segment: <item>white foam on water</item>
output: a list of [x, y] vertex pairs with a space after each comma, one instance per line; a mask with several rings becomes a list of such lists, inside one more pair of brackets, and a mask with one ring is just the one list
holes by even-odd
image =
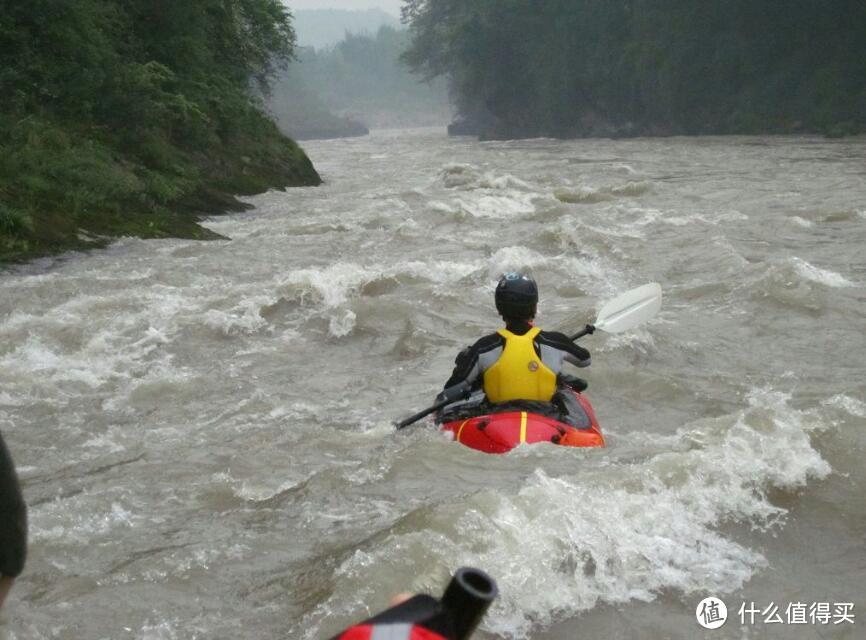
[[733, 267], [739, 269], [745, 269], [749, 264], [748, 260], [739, 252], [730, 240], [730, 239], [723, 235], [719, 235], [714, 237], [712, 242], [714, 246], [720, 249], [725, 256], [723, 257], [732, 259], [734, 263]]
[[519, 189], [529, 191], [534, 191], [535, 187], [529, 183], [510, 174], [497, 175], [491, 172], [485, 172], [478, 181], [478, 185], [480, 188], [505, 190], [506, 189]]
[[421, 227], [415, 219], [411, 217], [407, 217], [400, 222], [396, 228], [399, 232], [420, 231]]
[[616, 163], [611, 165], [611, 168], [622, 173], [629, 175], [638, 175], [639, 172], [630, 165], [623, 163]]
[[552, 259], [531, 249], [521, 246], [511, 246], [499, 249], [489, 259], [488, 275], [493, 279], [497, 279], [503, 273], [511, 271], [530, 271], [534, 268], [548, 265]]
[[346, 302], [350, 294], [358, 289], [361, 285], [373, 279], [377, 276], [375, 271], [353, 263], [339, 262], [324, 268], [311, 268], [298, 270], [290, 272], [282, 284], [281, 289], [288, 285], [301, 286], [304, 290], [317, 294], [324, 307], [335, 307]]
[[350, 618], [396, 583], [418, 590], [431, 590], [459, 565], [481, 566], [498, 580], [501, 596], [485, 619], [484, 628], [498, 637], [518, 639], [530, 638], [534, 630], [608, 602], [651, 601], [663, 592], [728, 594], [735, 591], [768, 564], [761, 553], [718, 529], [725, 522], [743, 522], [761, 530], [783, 526], [786, 510], [769, 502], [768, 489], [791, 490], [830, 473], [830, 466], [812, 446], [809, 436], [816, 416], [790, 408], [789, 396], [769, 390], [754, 390], [748, 400], [748, 407], [738, 414], [700, 421], [678, 431], [673, 447], [643, 460], [580, 465], [572, 475], [554, 477], [539, 468], [517, 488], [465, 487], [463, 496], [414, 512], [344, 560], [335, 572], [335, 592], [299, 623], [305, 638], [315, 638], [323, 621], [334, 614]]
[[91, 355], [85, 354], [79, 355], [65, 354], [46, 345], [38, 338], [32, 338], [17, 347], [14, 351], [0, 359], [0, 367], [12, 371], [16, 371], [19, 376], [24, 373], [45, 377], [56, 383], [81, 383], [93, 389], [98, 388], [114, 377], [120, 374], [117, 359], [98, 355], [92, 350]]
[[622, 333], [608, 335], [604, 343], [596, 349], [602, 353], [620, 349], [625, 349], [631, 352], [638, 352], [646, 355], [655, 351], [655, 344], [652, 334], [646, 327], [643, 327]]
[[814, 221], [809, 220], [799, 216], [793, 216], [788, 219], [791, 223], [804, 228], [810, 228], [815, 226]]
[[439, 178], [442, 184], [447, 188], [451, 188], [460, 187], [473, 184], [477, 180], [478, 172], [476, 168], [472, 165], [464, 163], [448, 163], [440, 171]]
[[107, 537], [120, 528], [130, 528], [143, 520], [117, 501], [112, 501], [108, 512], [94, 507], [96, 503], [101, 501], [97, 498], [92, 498], [87, 494], [80, 494], [75, 496], [31, 507], [28, 514], [30, 533], [34, 542], [49, 543], [65, 546], [73, 546], [77, 544], [91, 544]]
[[659, 217], [660, 213], [638, 207], [627, 207], [620, 205], [613, 205], [605, 209], [602, 215], [594, 219], [586, 217], [570, 217], [561, 219], [559, 227], [559, 234], [568, 239], [576, 246], [580, 247], [585, 244], [585, 229], [607, 238], [617, 238], [644, 239], [646, 222], [641, 222], [652, 216]]
[[439, 201], [431, 201], [427, 203], [427, 207], [432, 211], [440, 213], [453, 214], [457, 212], [458, 209], [447, 203]]
[[483, 195], [472, 200], [458, 199], [456, 203], [461, 211], [474, 218], [497, 220], [514, 218], [535, 213], [535, 206], [532, 202], [539, 196], [535, 194], [513, 193], [504, 195]]
[[[621, 273], [607, 262], [596, 255], [576, 256], [570, 251], [555, 255], [546, 255], [523, 246], [509, 246], [497, 250], [488, 260], [487, 274], [490, 279], [495, 280], [503, 273], [510, 271], [525, 271], [532, 272], [538, 269], [553, 269], [563, 274], [569, 282], [578, 280], [582, 289], [598, 296], [605, 296], [620, 291], [623, 279]], [[563, 223], [564, 227], [568, 227], [567, 223]]]
[[355, 263], [340, 262], [323, 268], [311, 268], [293, 271], [277, 286], [277, 292], [288, 297], [293, 297], [285, 288], [299, 287], [302, 299], [306, 293], [313, 293], [318, 304], [326, 308], [337, 308], [348, 302], [350, 298], [357, 296], [362, 287], [377, 280], [406, 276], [423, 279], [436, 284], [443, 284], [459, 281], [483, 268], [481, 262], [465, 262], [434, 260], [429, 262], [417, 261], [405, 261], [390, 265], [376, 264], [365, 266]]
[[683, 226], [703, 221], [700, 216], [661, 216], [652, 221], [654, 222], [658, 222], [672, 226]]
[[8, 382], [2, 383], [18, 397], [36, 396], [60, 404], [78, 397], [84, 387], [91, 390], [103, 390], [114, 384], [118, 395], [124, 395], [123, 387], [144, 376], [155, 366], [170, 370], [171, 355], [164, 349], [177, 331], [182, 311], [196, 307], [175, 288], [154, 285], [140, 292], [124, 289], [118, 291], [108, 290], [103, 295], [82, 295], [48, 307], [39, 315], [22, 313], [12, 314], [0, 328], [0, 333], [8, 338], [14, 348], [0, 357], [0, 381], [8, 375]]
[[750, 219], [748, 215], [736, 210], [731, 210], [731, 211], [719, 213], [715, 218], [715, 222], [744, 222]]
[[789, 260], [794, 267], [798, 275], [806, 280], [834, 288], [852, 287], [857, 285], [838, 273], [817, 267], [797, 257], [794, 257]]
[[176, 626], [179, 623], [166, 620], [156, 622], [146, 623], [136, 635], [136, 640], [177, 640], [181, 637], [186, 637], [186, 632], [181, 636]]
[[389, 275], [395, 276], [404, 274], [426, 279], [437, 284], [444, 284], [457, 282], [479, 271], [483, 266], [481, 262], [457, 262], [436, 260], [431, 262], [411, 261], [398, 264], [388, 270]]
[[[586, 280], [595, 281], [609, 285], [615, 286], [615, 281], [619, 279], [619, 273], [604, 263], [598, 258], [588, 258], [566, 257], [564, 260], [565, 267], [567, 272]], [[607, 287], [602, 287], [601, 290], [608, 291]]]
[[[28, 621], [21, 624], [16, 624], [17, 629], [4, 629], [4, 633], [8, 634], [8, 640], [47, 640], [47, 638], [56, 638], [57, 636], [56, 632], [57, 628], [52, 629], [52, 636], [45, 636], [38, 628]], [[21, 635], [17, 635], [16, 631], [20, 631]]]
[[251, 334], [267, 326], [267, 321], [261, 316], [261, 311], [264, 307], [275, 304], [277, 300], [274, 296], [266, 295], [261, 295], [245, 298], [231, 309], [225, 310], [211, 308], [204, 312], [202, 323], [206, 326], [228, 337], [243, 334]]
[[0, 278], [0, 289], [8, 288], [18, 290], [22, 288], [38, 287], [46, 284], [51, 284], [64, 277], [59, 271], [49, 271], [48, 272], [35, 274], [25, 274], [19, 275], [13, 278]]
[[125, 451], [126, 447], [118, 443], [107, 434], [100, 434], [90, 438], [82, 443], [81, 446], [98, 450], [100, 454], [111, 453], [117, 453]]
[[346, 309], [341, 314], [333, 315], [329, 318], [329, 326], [328, 331], [331, 336], [339, 338], [349, 335], [353, 330], [356, 324], [357, 316], [352, 310]]
[[525, 271], [530, 273], [539, 269], [553, 269], [566, 275], [569, 281], [578, 280], [584, 289], [598, 296], [606, 296], [617, 290], [621, 278], [619, 273], [610, 267], [597, 257], [578, 257], [566, 254], [548, 256], [523, 246], [509, 246], [497, 250], [489, 259], [487, 270], [488, 277], [492, 280], [497, 280], [501, 274], [510, 271]]
[[128, 380], [128, 384], [117, 390], [104, 400], [101, 407], [103, 411], [117, 412], [124, 415], [133, 416], [140, 410], [142, 405], [153, 407], [160, 404], [167, 393], [176, 393], [185, 386], [190, 384], [194, 379], [186, 370], [176, 367], [172, 364], [172, 355], [165, 354], [161, 359], [153, 363], [145, 373], [136, 375]]
[[653, 189], [653, 183], [649, 181], [632, 181], [622, 185], [614, 186], [609, 189], [610, 193], [616, 196], [626, 196], [631, 197], [643, 195], [652, 191]]
[[866, 402], [844, 394], [838, 394], [822, 402], [823, 405], [841, 409], [853, 416], [862, 418], [866, 418]]
[[645, 227], [651, 225], [663, 224], [670, 226], [680, 227], [692, 224], [705, 224], [716, 225], [717, 221], [711, 220], [700, 214], [694, 213], [690, 213], [683, 215], [672, 215], [672, 212], [655, 209], [633, 207], [627, 210], [635, 217], [631, 224], [638, 227]]
[[239, 480], [235, 478], [228, 472], [220, 472], [211, 475], [211, 479], [217, 483], [224, 483], [230, 486], [232, 491], [235, 496], [246, 501], [257, 502], [268, 500], [281, 493], [297, 486], [304, 478], [287, 480], [281, 476], [272, 476], [264, 478], [262, 474], [250, 479]]
[[439, 180], [444, 187], [451, 189], [459, 188], [469, 190], [475, 189], [498, 190], [511, 190], [534, 191], [535, 187], [529, 183], [508, 173], [500, 174], [489, 171], [483, 171], [474, 165], [463, 163], [449, 163], [442, 168], [439, 174]]

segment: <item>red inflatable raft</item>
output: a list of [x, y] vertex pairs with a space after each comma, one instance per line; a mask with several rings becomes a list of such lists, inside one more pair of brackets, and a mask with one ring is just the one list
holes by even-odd
[[588, 399], [579, 393], [574, 393], [590, 420], [590, 428], [578, 429], [549, 417], [525, 411], [515, 411], [483, 415], [464, 420], [449, 422], [442, 425], [442, 429], [453, 433], [455, 440], [468, 447], [489, 453], [504, 453], [521, 444], [545, 442], [572, 447], [603, 447], [605, 443], [593, 409]]

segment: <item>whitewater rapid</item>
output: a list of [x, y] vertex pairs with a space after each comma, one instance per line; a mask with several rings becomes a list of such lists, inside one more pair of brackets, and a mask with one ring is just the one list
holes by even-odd
[[[739, 602], [852, 601], [862, 613], [866, 580], [864, 471], [866, 267], [866, 145], [809, 138], [688, 138], [629, 140], [481, 142], [420, 130], [377, 132], [366, 138], [306, 143], [325, 185], [257, 195], [247, 213], [210, 219], [207, 225], [230, 240], [210, 242], [122, 239], [104, 250], [47, 259], [0, 274], [0, 428], [16, 460], [30, 510], [30, 560], [0, 620], [0, 635], [13, 639], [323, 638], [383, 607], [397, 590], [439, 591], [459, 565], [479, 565], [498, 580], [501, 596], [484, 621], [483, 638], [550, 640], [583, 637], [700, 638], [694, 607], [706, 594], [726, 598], [732, 619], [711, 637], [860, 638], [861, 624], [796, 627], [739, 624], [734, 615]], [[604, 451], [576, 451], [541, 445], [494, 457], [457, 446], [426, 423], [396, 434], [391, 422], [426, 406], [447, 377], [457, 351], [497, 326], [491, 291], [500, 272], [528, 269], [541, 285], [539, 325], [576, 331], [610, 298], [644, 282], [660, 281], [666, 297], [659, 317], [635, 331], [583, 338], [594, 359], [584, 376], [609, 445]]]

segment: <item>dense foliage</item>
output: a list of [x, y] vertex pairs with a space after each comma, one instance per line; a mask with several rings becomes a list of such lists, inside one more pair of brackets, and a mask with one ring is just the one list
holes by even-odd
[[351, 124], [343, 120], [324, 120], [322, 106], [331, 111], [356, 119], [371, 127], [419, 126], [445, 123], [451, 115], [446, 85], [441, 81], [429, 84], [414, 76], [399, 59], [410, 43], [407, 31], [382, 25], [374, 36], [348, 33], [336, 46], [319, 50], [305, 48], [299, 52], [298, 61], [291, 65], [284, 76], [275, 84], [270, 105], [281, 124], [294, 135], [306, 137], [313, 131], [319, 133], [330, 124], [335, 135], [353, 130]]
[[258, 192], [271, 186], [318, 183], [318, 178], [307, 157], [263, 115], [249, 88], [256, 83], [264, 87], [276, 66], [293, 56], [294, 36], [289, 15], [279, 0], [198, 0], [194, 3], [163, 0], [0, 0], [0, 195], [0, 258], [20, 257], [71, 246], [87, 234], [206, 235], [189, 213], [212, 213], [238, 204], [230, 194]]
[[856, 0], [406, 0], [403, 18], [411, 27], [412, 45], [404, 58], [416, 70], [430, 77], [447, 74], [452, 82], [461, 115], [488, 136], [559, 136], [691, 133], [751, 133], [808, 131], [842, 135], [866, 130], [866, 2]]

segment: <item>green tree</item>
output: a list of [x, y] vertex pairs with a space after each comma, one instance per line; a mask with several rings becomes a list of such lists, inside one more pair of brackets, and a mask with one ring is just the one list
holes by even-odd
[[448, 76], [463, 118], [477, 121], [488, 135], [620, 135], [632, 133], [750, 133], [795, 131], [854, 132], [866, 129], [866, 4], [858, 0], [706, 0], [406, 0], [402, 18], [409, 24], [412, 40], [404, 59], [423, 77]]
[[0, 256], [21, 256], [76, 245], [81, 227], [99, 233], [208, 235], [193, 224], [189, 214], [239, 206], [229, 194], [258, 192], [270, 186], [318, 183], [318, 176], [296, 144], [280, 135], [250, 88], [255, 84], [265, 91], [276, 71], [293, 57], [295, 43], [290, 14], [279, 0], [199, 0], [193, 3], [162, 0], [41, 0], [26, 1], [0, 0], [0, 138], [0, 210], [5, 221], [0, 226]]

